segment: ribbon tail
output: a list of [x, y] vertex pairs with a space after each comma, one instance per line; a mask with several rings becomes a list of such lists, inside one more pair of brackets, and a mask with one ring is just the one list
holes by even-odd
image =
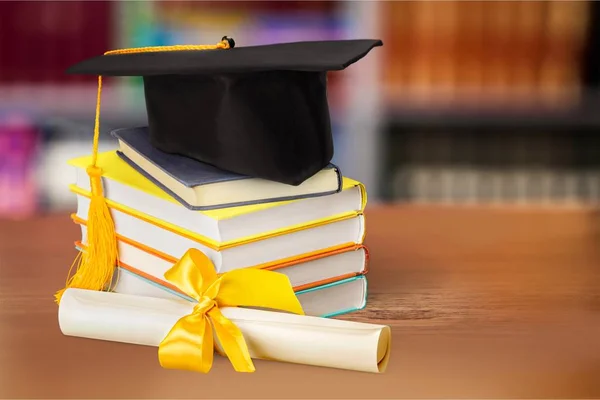
[[206, 315], [199, 315], [191, 314], [182, 318], [177, 322], [159, 345], [158, 353], [160, 365], [166, 369], [175, 369], [186, 370], [204, 373], [208, 373], [212, 367], [214, 354], [213, 353], [214, 340], [211, 325]]
[[219, 309], [215, 307], [209, 312], [215, 332], [224, 351], [236, 372], [254, 372], [255, 368], [253, 363], [245, 340], [239, 328], [222, 314]]
[[217, 302], [221, 307], [230, 306], [235, 306], [258, 307], [304, 315], [304, 312], [300, 303], [287, 276], [277, 272], [252, 268], [244, 268], [225, 273], [221, 278], [221, 282], [217, 298]]
[[209, 319], [205, 314], [203, 318], [205, 325], [205, 334], [201, 344], [200, 368], [200, 372], [207, 373], [211, 370], [213, 364], [214, 354], [214, 345], [213, 330]]

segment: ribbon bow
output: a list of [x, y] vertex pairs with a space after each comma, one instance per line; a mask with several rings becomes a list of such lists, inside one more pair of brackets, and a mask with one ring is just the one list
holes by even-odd
[[197, 249], [189, 249], [174, 266], [165, 273], [165, 278], [190, 297], [197, 301], [192, 313], [179, 319], [159, 345], [159, 360], [162, 367], [170, 369], [181, 369], [207, 373], [212, 368], [214, 346], [213, 329], [226, 355], [237, 372], [251, 372], [255, 371], [246, 343], [239, 328], [221, 313], [220, 307], [230, 307], [243, 306], [275, 309], [303, 315], [304, 313], [287, 276], [276, 272], [251, 268], [236, 270], [217, 276], [213, 264], [207, 256]]

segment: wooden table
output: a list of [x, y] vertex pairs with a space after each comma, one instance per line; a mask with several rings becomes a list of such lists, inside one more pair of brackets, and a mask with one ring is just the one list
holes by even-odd
[[344, 318], [390, 324], [393, 330], [392, 355], [387, 373], [378, 375], [271, 362], [258, 360], [255, 374], [235, 374], [226, 360], [218, 357], [209, 376], [161, 369], [155, 348], [65, 337], [59, 331], [53, 292], [62, 285], [74, 254], [73, 241], [80, 233], [65, 214], [41, 217], [30, 221], [0, 221], [0, 397], [7, 398], [306, 398], [310, 397], [363, 398], [399, 397], [424, 398], [557, 398], [600, 398], [600, 216], [597, 212], [581, 210], [501, 209], [398, 207], [370, 207], [367, 213], [367, 241], [372, 257], [367, 310]]

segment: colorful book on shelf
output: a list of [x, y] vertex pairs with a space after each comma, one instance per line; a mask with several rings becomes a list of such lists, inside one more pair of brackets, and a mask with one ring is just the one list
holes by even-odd
[[36, 169], [36, 153], [39, 146], [40, 135], [32, 120], [28, 116], [8, 110], [0, 113], [0, 218], [25, 218], [35, 214], [38, 208], [38, 187]]
[[193, 210], [205, 210], [306, 198], [333, 194], [342, 190], [342, 176], [337, 166], [331, 164], [298, 186], [289, 185], [273, 181], [246, 176], [226, 171], [187, 157], [163, 152], [152, 145], [147, 126], [114, 130], [111, 134], [118, 140], [119, 148], [118, 155], [133, 168], [187, 208]]

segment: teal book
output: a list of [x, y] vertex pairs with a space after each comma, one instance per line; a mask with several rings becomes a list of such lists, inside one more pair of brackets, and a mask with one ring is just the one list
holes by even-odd
[[[296, 295], [300, 302], [306, 315], [328, 318], [353, 312], [363, 309], [366, 305], [367, 299], [367, 280], [365, 274], [306, 289], [296, 291]], [[114, 288], [114, 292], [141, 296], [193, 301], [194, 299], [126, 269], [119, 267], [116, 275]]]
[[118, 140], [119, 146], [117, 153], [123, 160], [177, 201], [190, 210], [207, 210], [256, 204], [291, 200], [330, 195], [342, 191], [343, 176], [335, 164], [330, 164], [299, 185], [295, 186], [268, 180], [241, 175], [220, 169], [211, 165], [181, 155], [166, 153], [152, 146], [147, 126], [114, 130], [111, 134]]

